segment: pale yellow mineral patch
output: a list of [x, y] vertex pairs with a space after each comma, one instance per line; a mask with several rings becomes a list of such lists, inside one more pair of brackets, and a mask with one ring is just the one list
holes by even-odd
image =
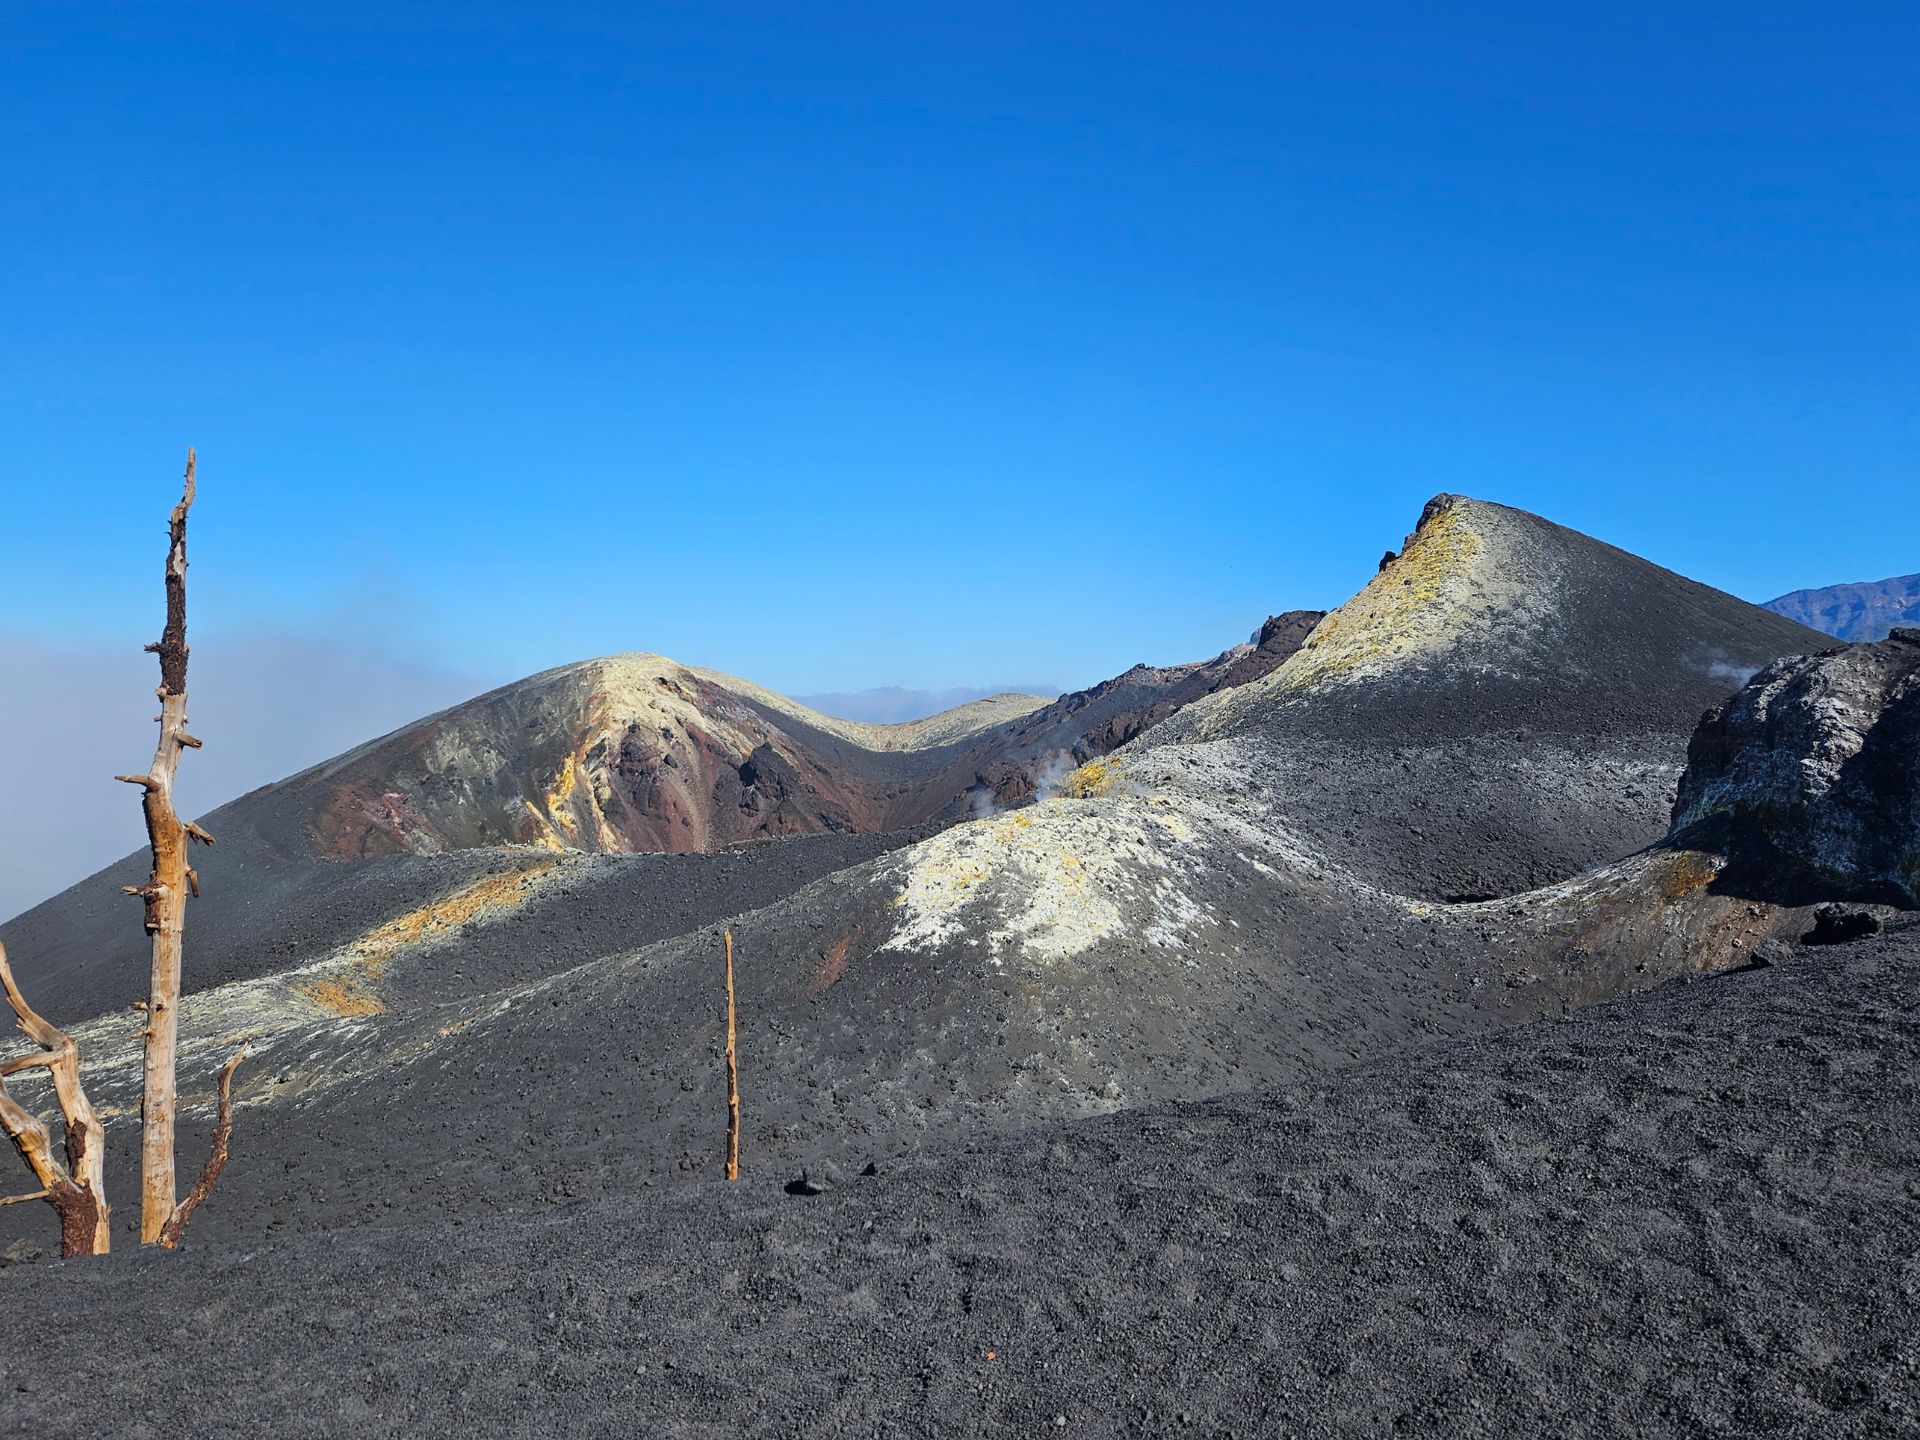
[[1131, 797], [1088, 803], [1069, 800], [1045, 801], [1017, 812], [957, 826], [907, 850], [900, 870], [899, 923], [883, 950], [923, 950], [973, 935], [983, 940], [995, 965], [1017, 957], [1057, 961], [1083, 953], [1102, 941], [1132, 933], [1155, 945], [1180, 949], [1184, 933], [1206, 914], [1181, 888], [1181, 880], [1197, 864], [1192, 855], [1193, 832], [1182, 816]]

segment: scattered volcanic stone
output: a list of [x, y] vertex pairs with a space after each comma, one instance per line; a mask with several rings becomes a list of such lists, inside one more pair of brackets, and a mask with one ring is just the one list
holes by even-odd
[[824, 1193], [831, 1187], [824, 1178], [807, 1169], [802, 1169], [797, 1177], [784, 1186], [787, 1194], [801, 1196], [816, 1196]]
[[1814, 916], [1814, 926], [1805, 938], [1805, 944], [1840, 944], [1878, 934], [1883, 927], [1879, 918], [1870, 912], [1835, 904], [1817, 906]]

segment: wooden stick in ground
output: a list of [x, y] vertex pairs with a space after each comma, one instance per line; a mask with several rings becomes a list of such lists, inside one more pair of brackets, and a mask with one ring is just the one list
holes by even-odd
[[226, 1063], [218, 1077], [218, 1106], [215, 1128], [207, 1160], [199, 1177], [187, 1196], [174, 1211], [159, 1235], [159, 1243], [169, 1249], [176, 1246], [193, 1214], [211, 1191], [227, 1162], [233, 1115], [232, 1084], [234, 1073], [249, 1053], [249, 1047], [245, 1043]]
[[728, 1093], [728, 1152], [726, 1166], [726, 1180], [738, 1180], [739, 1167], [741, 1107], [737, 1075], [736, 1020], [732, 935], [729, 927], [724, 931], [727, 1014], [726, 1062]]
[[171, 512], [165, 576], [166, 620], [161, 639], [145, 648], [158, 655], [162, 681], [156, 692], [161, 704], [159, 741], [148, 773], [115, 777], [144, 789], [143, 809], [154, 863], [146, 886], [126, 888], [145, 902], [144, 925], [151, 939], [150, 989], [145, 1037], [141, 1165], [141, 1243], [156, 1243], [175, 1212], [175, 1131], [178, 1007], [181, 985], [184, 908], [189, 890], [198, 893], [198, 877], [186, 861], [189, 838], [212, 843], [205, 831], [181, 821], [172, 803], [173, 782], [182, 751], [201, 745], [187, 730], [187, 662], [185, 590], [187, 517], [195, 496], [195, 456], [189, 449], [182, 499]]
[[[104, 1129], [80, 1085], [77, 1048], [70, 1037], [42, 1017], [26, 1002], [15, 981], [4, 946], [0, 944], [0, 983], [21, 1030], [47, 1053], [22, 1055], [0, 1067], [0, 1124], [43, 1188], [36, 1194], [8, 1197], [3, 1204], [43, 1198], [53, 1207], [60, 1221], [63, 1257], [106, 1254], [110, 1247], [110, 1213], [104, 1185]], [[54, 1155], [47, 1127], [7, 1092], [5, 1077], [34, 1067], [48, 1070], [66, 1127], [66, 1163]]]

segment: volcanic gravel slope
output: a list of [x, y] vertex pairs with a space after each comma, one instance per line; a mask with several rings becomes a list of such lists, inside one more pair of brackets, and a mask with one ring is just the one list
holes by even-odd
[[[204, 893], [190, 911], [190, 992], [273, 973], [323, 956], [380, 924], [395, 924], [490, 876], [550, 869], [557, 858], [573, 879], [560, 893], [598, 896], [567, 921], [546, 920], [537, 957], [522, 957], [500, 983], [688, 930], [792, 892], [820, 875], [911, 842], [933, 826], [1033, 797], [1043, 780], [1121, 745], [1191, 700], [1265, 675], [1295, 650], [1321, 612], [1291, 612], [1212, 660], [1168, 667], [1139, 666], [1101, 685], [1054, 699], [1006, 694], [903, 725], [872, 725], [826, 717], [750, 682], [643, 654], [566, 666], [494, 691], [227, 804], [203, 819], [219, 844], [195, 853]], [[137, 993], [148, 947], [120, 887], [144, 882], [149, 861], [142, 850], [7, 923], [16, 969], [43, 1011], [69, 1019], [97, 1014]], [[595, 871], [580, 854], [686, 856]]]
[[825, 717], [752, 683], [650, 655], [624, 655], [561, 668], [503, 688], [344, 755], [286, 783], [306, 807], [321, 852], [337, 859], [515, 844], [606, 852], [711, 852], [736, 842], [799, 834], [889, 832], [1035, 793], [1035, 771], [1057, 756], [1070, 765], [1113, 749], [1193, 698], [1264, 675], [1294, 651], [1318, 614], [1271, 621], [1256, 640], [1205, 662], [1158, 669], [1142, 665], [1100, 686], [1047, 702], [1032, 696], [999, 696], [904, 725], [872, 725]]
[[[1819, 930], [1811, 898], [1753, 887], [1706, 818], [1661, 839], [1666, 802], [1696, 709], [1729, 696], [1745, 668], [1822, 638], [1523, 513], [1444, 496], [1371, 586], [1322, 622], [1271, 621], [1258, 644], [1202, 666], [1138, 675], [982, 731], [1089, 759], [1033, 804], [949, 828], [789, 837], [739, 854], [598, 854], [521, 844], [326, 863], [311, 853], [312, 773], [234, 806], [190, 932], [225, 968], [182, 1007], [183, 1165], [205, 1143], [211, 1073], [246, 1038], [234, 1159], [182, 1254], [0, 1274], [21, 1289], [58, 1276], [104, 1395], [91, 1428], [114, 1430], [150, 1366], [199, 1366], [227, 1408], [168, 1393], [146, 1420], [300, 1433], [697, 1428], [767, 1431], [988, 1428], [1358, 1430], [1714, 1429], [1881, 1433], [1912, 1421], [1912, 932], [1810, 957], [1792, 943]], [[138, 1064], [121, 982], [86, 947], [115, 899], [99, 884], [71, 916], [44, 909], [6, 932], [30, 992], [77, 1033], [118, 1176], [131, 1177]], [[723, 1113], [717, 923], [729, 918], [738, 943], [747, 1185], [715, 1188]], [[9, 1413], [56, 1434], [87, 1412], [13, 1307]], [[757, 717], [827, 764], [856, 743], [740, 689], [699, 713]], [[1894, 663], [1851, 653], [1771, 671], [1811, 696]], [[38, 1205], [0, 1209], [0, 1241], [47, 1232]], [[1438, 904], [1464, 881], [1498, 890], [1548, 880], [1506, 897]], [[861, 745], [867, 764], [924, 765], [927, 753]], [[1679, 978], [1703, 983], [1541, 1024]], [[1171, 696], [1183, 706], [1130, 739], [1118, 732]], [[1912, 918], [1883, 904], [1858, 908], [1867, 929]], [[790, 1197], [781, 1186], [803, 1168], [828, 1194]]]
[[1445, 1042], [1290, 1089], [1262, 1091], [935, 1149], [805, 1198], [766, 1175], [518, 1217], [401, 1223], [241, 1249], [217, 1246], [0, 1269], [0, 1412], [10, 1433], [38, 1435], [1234, 1434], [1894, 1436], [1920, 1433], [1920, 936], [1910, 930], [1484, 1037]]
[[1293, 657], [1260, 680], [1195, 703], [1141, 742], [1155, 746], [1229, 737], [1258, 737], [1285, 771], [1267, 776], [1271, 798], [1315, 849], [1385, 889], [1435, 900], [1484, 899], [1547, 885], [1651, 843], [1663, 834], [1689, 737], [1702, 713], [1775, 658], [1834, 649], [1833, 639], [1524, 511], [1444, 494], [1428, 504], [1414, 533], [1362, 592], [1323, 620]]
[[[1452, 1035], [1504, 1027], [1685, 976], [1745, 965], [1756, 946], [1812, 927], [1800, 909], [1716, 892], [1723, 857], [1691, 845], [1664, 846], [1513, 899], [1446, 906], [1382, 882], [1397, 854], [1344, 855], [1313, 805], [1347, 805], [1374, 771], [1303, 765], [1297, 740], [1220, 693], [1192, 704], [1223, 720], [1215, 737], [1154, 744], [1186, 711], [1067, 777], [1059, 795], [863, 858], [853, 836], [781, 841], [745, 857], [556, 854], [531, 847], [323, 867], [355, 878], [347, 913], [294, 910], [311, 941], [293, 956], [237, 955], [251, 967], [190, 997], [181, 1015], [189, 1155], [207, 1116], [207, 1079], [242, 1038], [256, 1051], [239, 1080], [243, 1140], [218, 1196], [195, 1221], [203, 1238], [241, 1240], [419, 1212], [473, 1216], [696, 1181], [714, 1174], [720, 1092], [716, 922], [731, 912], [740, 950], [741, 1050], [750, 1080], [745, 1149], [759, 1169], [859, 1163], [973, 1135], [1304, 1078]], [[1576, 815], [1604, 799], [1603, 775], [1509, 743], [1482, 735], [1486, 774], [1526, 790], [1535, 813]], [[139, 1067], [130, 1024], [112, 1014], [77, 1028], [117, 1158], [130, 1148]], [[1532, 518], [1458, 501], [1454, 514], [1489, 535]], [[1270, 694], [1294, 657], [1261, 682], [1269, 706], [1304, 707], [1324, 679]], [[1746, 610], [1704, 601], [1718, 644]], [[1394, 644], [1394, 613], [1336, 627], [1347, 644], [1373, 624]], [[1468, 674], [1499, 656], [1497, 640], [1469, 635]], [[1448, 669], [1437, 661], [1399, 687], [1444, 686]], [[0, 1213], [0, 1236], [27, 1232], [41, 1216]], [[1532, 832], [1516, 826], [1494, 858], [1524, 853]], [[257, 916], [255, 935], [289, 926], [285, 907]], [[404, 1195], [391, 1182], [399, 1155], [407, 1157]], [[1470, 828], [1459, 848], [1486, 865]]]

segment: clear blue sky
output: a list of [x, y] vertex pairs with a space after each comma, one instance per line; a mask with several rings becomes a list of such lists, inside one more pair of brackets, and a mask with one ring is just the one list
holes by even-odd
[[378, 643], [499, 679], [594, 652], [651, 648], [796, 690], [1096, 679], [1132, 663], [1210, 654], [1278, 608], [1337, 604], [1441, 489], [1524, 505], [1746, 596], [1919, 569], [1920, 10], [1908, 4], [1104, 5], [467, 4], [11, 5], [0, 19], [7, 82], [0, 90], [0, 473], [7, 527], [0, 624], [50, 647], [146, 640], [156, 624], [158, 527], [189, 440], [203, 455], [193, 600], [203, 645], [237, 623], [360, 628]]

